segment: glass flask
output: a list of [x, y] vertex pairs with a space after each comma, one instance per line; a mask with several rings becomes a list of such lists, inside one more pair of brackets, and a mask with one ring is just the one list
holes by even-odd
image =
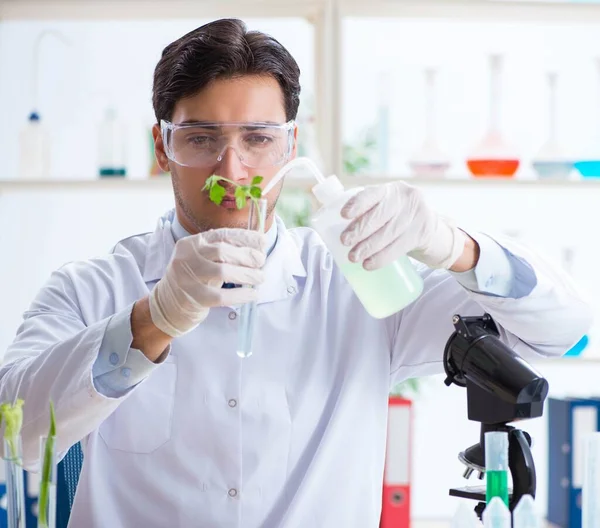
[[489, 122], [487, 131], [481, 141], [467, 158], [467, 166], [471, 174], [475, 177], [500, 177], [509, 178], [514, 176], [519, 167], [520, 161], [514, 149], [504, 138], [500, 130], [500, 115], [502, 107], [502, 88], [501, 84], [503, 60], [502, 55], [491, 55], [489, 60], [490, 72]]
[[445, 176], [450, 166], [450, 161], [448, 157], [439, 146], [437, 135], [436, 96], [436, 83], [437, 71], [434, 69], [426, 69], [424, 73], [425, 79], [426, 115], [425, 126], [426, 124], [425, 138], [423, 143], [413, 154], [409, 160], [409, 165], [413, 174], [417, 177], [441, 177]]

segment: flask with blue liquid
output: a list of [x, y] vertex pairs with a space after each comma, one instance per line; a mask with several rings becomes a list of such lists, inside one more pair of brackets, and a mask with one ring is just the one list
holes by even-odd
[[[588, 335], [584, 335], [574, 346], [565, 353], [565, 356], [572, 357], [580, 356], [587, 347], [589, 343], [589, 339]], [[572, 247], [567, 247], [563, 249], [563, 266], [566, 271], [572, 276], [574, 255], [574, 251]]]

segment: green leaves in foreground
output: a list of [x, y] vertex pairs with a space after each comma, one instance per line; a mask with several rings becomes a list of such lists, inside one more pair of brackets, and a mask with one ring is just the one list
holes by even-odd
[[256, 203], [262, 196], [262, 190], [259, 184], [263, 181], [263, 176], [255, 176], [250, 185], [241, 185], [229, 179], [215, 175], [211, 175], [206, 181], [202, 191], [208, 191], [210, 200], [217, 205], [221, 205], [222, 202], [227, 193], [226, 189], [222, 186], [220, 182], [227, 182], [235, 187], [234, 196], [236, 203], [236, 207], [240, 209], [244, 208], [248, 199], [252, 200]]
[[47, 437], [44, 452], [44, 456], [42, 466], [42, 476], [40, 486], [38, 509], [38, 527], [43, 528], [48, 527], [48, 505], [50, 493], [50, 488], [52, 477], [53, 466], [56, 437], [56, 427], [54, 407], [52, 401], [50, 403], [50, 426]]
[[[18, 456], [19, 456], [17, 443], [18, 437], [21, 431], [23, 420], [23, 407], [24, 401], [18, 398], [14, 404], [6, 403], [2, 403], [0, 406], [0, 420], [3, 419], [5, 423], [5, 431], [4, 435], [9, 447], [10, 451], [8, 455], [9, 460], [17, 461]], [[8, 456], [5, 452], [5, 458]]]

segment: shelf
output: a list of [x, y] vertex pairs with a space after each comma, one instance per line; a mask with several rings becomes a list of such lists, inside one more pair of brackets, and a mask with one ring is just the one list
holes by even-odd
[[163, 189], [171, 188], [171, 181], [170, 177], [164, 176], [159, 177], [131, 179], [132, 178], [108, 178], [79, 180], [73, 179], [57, 180], [0, 180], [0, 193], [5, 192], [29, 190], [48, 190], [52, 189], [63, 190], [112, 189]]
[[[541, 180], [493, 178], [477, 179], [462, 177], [436, 178], [416, 178], [408, 176], [386, 176], [346, 175], [341, 178], [343, 185], [348, 187], [372, 185], [385, 183], [397, 180], [401, 180], [416, 186], [459, 187], [511, 187], [520, 188], [524, 187], [563, 188], [591, 188], [600, 189], [600, 179], [570, 180]], [[166, 176], [147, 178], [109, 178], [78, 180], [74, 179], [54, 180], [0, 180], [0, 193], [31, 190], [78, 190], [99, 189], [140, 190], [171, 189], [171, 178]], [[284, 186], [284, 190], [302, 190], [309, 191], [315, 183], [311, 178], [288, 178]]]
[[163, 0], [0, 0], [0, 20], [38, 20], [51, 19], [74, 20], [114, 20], [183, 19], [188, 18], [205, 19], [227, 17], [239, 17], [243, 18], [301, 16], [307, 17], [316, 14], [324, 0], [171, 0], [167, 1]]
[[346, 16], [450, 19], [464, 21], [525, 22], [538, 23], [542, 22], [551, 23], [572, 23], [595, 24], [600, 23], [600, 4], [595, 5], [571, 2], [511, 0], [374, 0], [367, 2], [361, 0], [341, 0], [341, 13]]
[[84, 20], [128, 20], [191, 18], [205, 19], [232, 16], [244, 18], [298, 16], [312, 18], [329, 6], [336, 6], [342, 16], [437, 18], [479, 21], [511, 21], [574, 23], [600, 23], [600, 5], [595, 5], [567, 2], [512, 0], [373, 0], [369, 2], [362, 0], [171, 0], [167, 3], [163, 0], [0, 0], [0, 19], [8, 20], [57, 19]]

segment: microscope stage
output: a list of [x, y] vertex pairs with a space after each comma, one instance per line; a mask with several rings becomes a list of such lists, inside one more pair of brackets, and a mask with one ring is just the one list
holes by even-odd
[[[456, 488], [450, 489], [449, 494], [451, 496], [470, 499], [481, 501], [486, 501], [486, 488], [484, 484], [479, 486], [468, 486], [460, 488]], [[512, 495], [512, 490], [513, 489], [509, 488], [509, 497], [513, 496]]]

